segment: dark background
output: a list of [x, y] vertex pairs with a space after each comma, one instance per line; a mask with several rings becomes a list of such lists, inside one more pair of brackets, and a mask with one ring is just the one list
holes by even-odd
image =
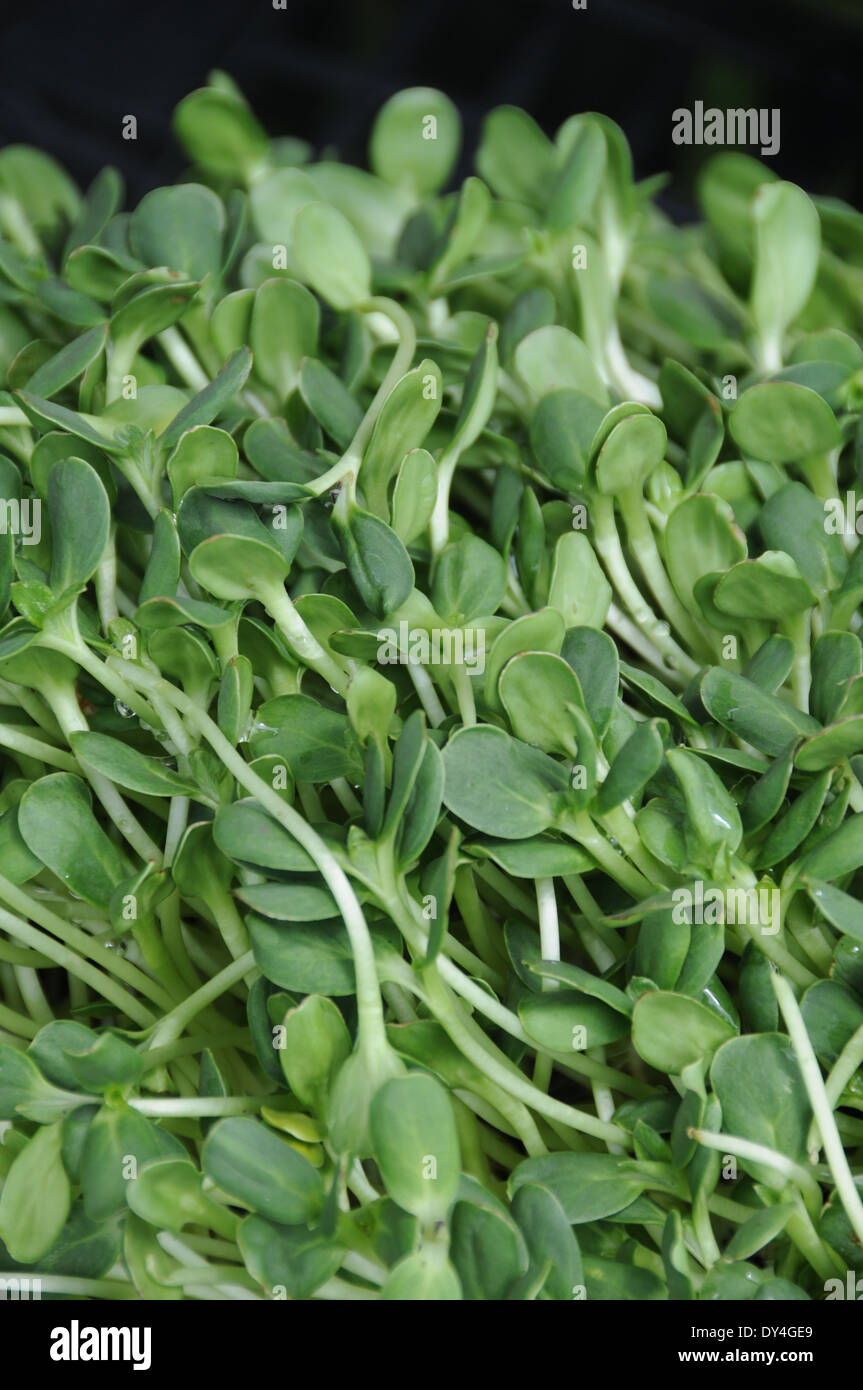
[[[664, 201], [670, 212], [685, 218], [691, 209], [692, 174], [706, 151], [671, 144], [671, 111], [702, 98], [706, 105], [776, 107], [781, 109], [781, 153], [770, 162], [781, 176], [863, 206], [863, 162], [858, 158], [863, 57], [863, 0], [587, 0], [587, 10], [574, 13], [571, 0], [284, 0], [284, 11], [265, 0], [33, 0], [26, 9], [0, 1], [0, 144], [25, 141], [50, 151], [85, 185], [105, 162], [123, 169], [132, 199], [180, 174], [184, 160], [170, 133], [170, 115], [178, 100], [219, 66], [235, 77], [271, 135], [298, 135], [353, 162], [363, 162], [370, 123], [377, 108], [395, 89], [418, 84], [441, 87], [458, 103], [464, 117], [466, 150], [460, 173], [466, 173], [483, 114], [497, 103], [515, 103], [530, 111], [550, 134], [572, 112], [599, 109], [620, 121], [631, 141], [639, 176], [669, 169], [674, 179]], [[139, 135], [135, 143], [119, 138], [125, 114], [137, 115]]]

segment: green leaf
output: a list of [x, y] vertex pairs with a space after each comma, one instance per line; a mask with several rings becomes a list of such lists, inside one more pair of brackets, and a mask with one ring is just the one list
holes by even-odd
[[567, 663], [551, 653], [525, 652], [513, 658], [504, 669], [498, 683], [498, 692], [512, 728], [517, 736], [546, 752], [573, 758], [579, 755], [578, 728], [573, 711], [583, 710], [583, 698], [577, 677]]
[[424, 449], [411, 449], [403, 459], [396, 476], [391, 502], [391, 526], [406, 547], [418, 540], [426, 529], [431, 518], [437, 493], [437, 470], [432, 456]]
[[371, 292], [371, 268], [367, 252], [347, 218], [336, 207], [323, 203], [308, 203], [298, 211], [293, 221], [292, 234], [293, 255], [301, 277], [334, 308], [340, 310], [350, 309], [369, 299]]
[[775, 694], [785, 682], [792, 669], [794, 657], [794, 646], [790, 639], [782, 634], [773, 633], [761, 646], [743, 668], [743, 676], [770, 694]]
[[96, 571], [108, 540], [111, 518], [110, 504], [102, 482], [93, 468], [80, 459], [71, 458], [54, 465], [49, 476], [48, 501], [52, 535], [51, 586], [57, 594], [69, 588], [83, 586]]
[[374, 172], [388, 183], [406, 188], [419, 198], [435, 193], [448, 181], [458, 155], [461, 141], [461, 124], [458, 110], [444, 94], [431, 88], [405, 88], [390, 98], [378, 112], [372, 132], [369, 149], [370, 161]]
[[756, 1212], [739, 1226], [724, 1252], [724, 1259], [743, 1260], [748, 1259], [779, 1236], [796, 1209], [793, 1203], [780, 1203]]
[[82, 1103], [82, 1098], [59, 1089], [45, 1080], [31, 1057], [5, 1044], [0, 1044], [0, 1119], [13, 1120], [20, 1115], [39, 1123], [47, 1124]]
[[[715, 1055], [710, 1071], [711, 1085], [722, 1107], [723, 1132], [778, 1150], [797, 1163], [806, 1163], [806, 1140], [811, 1119], [811, 1110], [795, 1054], [788, 1039], [777, 1032], [735, 1038], [724, 1044]], [[741, 1159], [742, 1167], [757, 1180], [771, 1187], [786, 1186], [774, 1170], [764, 1165]]]
[[546, 755], [511, 737], [502, 730], [488, 725], [459, 729], [444, 749], [445, 786], [443, 803], [457, 816], [481, 832], [505, 839], [520, 839], [539, 834], [552, 824], [569, 788], [568, 778], [564, 768]]
[[202, 1189], [203, 1176], [193, 1164], [184, 1159], [167, 1158], [148, 1163], [128, 1185], [126, 1195], [129, 1207], [139, 1217], [158, 1229], [178, 1233], [190, 1224], [222, 1231], [224, 1227], [224, 1209], [203, 1194]]
[[530, 420], [530, 444], [537, 462], [552, 486], [567, 492], [578, 491], [584, 484], [590, 457], [590, 447], [604, 414], [602, 407], [592, 396], [580, 390], [558, 388], [541, 397]]
[[217, 177], [250, 181], [266, 159], [269, 141], [248, 107], [233, 93], [211, 86], [197, 90], [183, 99], [174, 111], [173, 124], [177, 137], [192, 159], [203, 168]]
[[769, 868], [787, 858], [806, 838], [815, 825], [824, 803], [830, 780], [830, 771], [824, 771], [797, 797], [789, 809], [773, 826], [758, 852], [757, 865], [759, 869]]
[[457, 1202], [452, 1213], [450, 1255], [460, 1282], [464, 1299], [471, 1301], [491, 1301], [505, 1299], [515, 1282], [528, 1270], [528, 1254], [520, 1230], [510, 1218], [497, 1210], [463, 1200]]
[[435, 608], [448, 624], [461, 625], [481, 616], [490, 616], [496, 612], [506, 592], [506, 566], [498, 552], [479, 537], [467, 535], [445, 547], [439, 556], [431, 592], [431, 598]]
[[601, 447], [596, 460], [596, 485], [603, 495], [613, 495], [624, 489], [639, 487], [663, 460], [667, 439], [665, 427], [660, 419], [652, 414], [639, 412], [622, 417], [613, 427]]
[[562, 1152], [526, 1159], [514, 1169], [509, 1182], [512, 1197], [524, 1186], [537, 1184], [548, 1189], [561, 1205], [567, 1221], [573, 1226], [602, 1219], [622, 1210], [651, 1185], [650, 1177], [629, 1160], [609, 1154]]
[[792, 558], [781, 551], [766, 551], [755, 560], [744, 560], [733, 566], [720, 579], [714, 591], [714, 603], [722, 613], [748, 620], [778, 621], [795, 616], [813, 605], [816, 597]]
[[863, 814], [857, 814], [846, 818], [840, 826], [800, 859], [797, 866], [798, 872], [810, 879], [832, 880], [859, 868], [863, 861]]
[[800, 1002], [800, 1010], [814, 1051], [826, 1066], [832, 1066], [850, 1039], [863, 1025], [863, 1004], [852, 991], [836, 981], [829, 979], [818, 981], [807, 989]]
[[784, 802], [788, 788], [794, 760], [794, 744], [773, 761], [767, 772], [751, 785], [741, 808], [741, 819], [746, 833], [750, 834], [762, 829], [776, 818]]
[[560, 613], [567, 628], [575, 626], [601, 628], [604, 624], [612, 596], [611, 588], [587, 536], [582, 531], [571, 531], [560, 536], [555, 546], [547, 605]]
[[839, 586], [846, 572], [847, 560], [841, 537], [826, 532], [824, 509], [820, 501], [801, 483], [791, 482], [774, 492], [766, 501], [759, 517], [759, 525], [764, 543], [769, 549], [783, 551], [792, 557], [803, 577], [815, 594], [823, 594]]
[[328, 1096], [337, 1073], [351, 1052], [351, 1039], [341, 1014], [329, 998], [311, 993], [297, 1007], [288, 1011], [284, 1020], [284, 1048], [279, 1050], [279, 1060], [287, 1082], [299, 1102], [319, 1115], [325, 1113]]
[[380, 1299], [385, 1300], [435, 1302], [445, 1301], [460, 1301], [462, 1297], [461, 1287], [458, 1276], [453, 1266], [442, 1253], [441, 1247], [428, 1245], [398, 1261], [391, 1270], [380, 1290]]
[[745, 455], [755, 459], [778, 464], [793, 462], [833, 449], [842, 441], [834, 413], [820, 395], [807, 387], [789, 382], [766, 382], [748, 388], [740, 397], [729, 416], [729, 428], [733, 438]]
[[107, 325], [101, 325], [93, 328], [76, 338], [61, 349], [36, 370], [26, 383], [28, 389], [32, 394], [47, 399], [54, 395], [84, 374], [100, 357], [105, 349], [107, 338]]
[[346, 716], [325, 707], [308, 695], [284, 695], [260, 705], [250, 741], [255, 758], [271, 754], [283, 758], [297, 781], [326, 782], [341, 777], [351, 777], [358, 781], [362, 766], [358, 744]]
[[213, 1126], [204, 1144], [201, 1161], [204, 1172], [220, 1189], [242, 1204], [280, 1225], [292, 1226], [310, 1223], [319, 1215], [323, 1205], [323, 1185], [321, 1177], [308, 1161], [264, 1125], [249, 1117], [230, 1117]]
[[823, 633], [816, 639], [812, 649], [812, 684], [810, 694], [810, 707], [814, 717], [827, 725], [837, 716], [850, 680], [863, 672], [863, 649], [856, 634], [849, 632], [829, 631]]
[[116, 1107], [102, 1106], [87, 1128], [84, 1140], [80, 1177], [86, 1214], [93, 1221], [106, 1220], [126, 1210], [126, 1190], [133, 1171], [137, 1172], [147, 1162], [163, 1158], [186, 1158], [186, 1153], [179, 1141], [136, 1111], [125, 1106]]
[[741, 531], [735, 526], [732, 508], [713, 493], [688, 497], [673, 511], [666, 526], [663, 545], [668, 571], [679, 597], [691, 612], [695, 607], [694, 586], [704, 575], [726, 570], [746, 556], [746, 541]]
[[245, 1266], [270, 1297], [283, 1289], [290, 1299], [307, 1300], [339, 1270], [344, 1256], [344, 1248], [321, 1231], [275, 1224], [257, 1215], [251, 1215], [241, 1222], [237, 1234], [237, 1241]]
[[447, 1092], [432, 1076], [417, 1073], [388, 1080], [376, 1094], [371, 1102], [370, 1127], [374, 1155], [387, 1192], [401, 1207], [425, 1223], [445, 1220], [458, 1189], [461, 1167], [458, 1138], [453, 1110]]
[[492, 861], [513, 877], [520, 878], [551, 877], [583, 873], [593, 867], [593, 861], [580, 847], [569, 841], [558, 840], [548, 836], [539, 836], [523, 840], [473, 839], [462, 846], [466, 852]]
[[[402, 870], [417, 860], [430, 841], [440, 817], [444, 782], [444, 776], [442, 756], [436, 744], [427, 737], [423, 746], [423, 753], [400, 824], [396, 863]], [[388, 807], [384, 830], [390, 821], [390, 807]], [[394, 785], [395, 789], [396, 766], [394, 762]], [[398, 743], [396, 749], [396, 762], [398, 754]]]
[[842, 933], [863, 943], [863, 908], [857, 899], [828, 883], [808, 874], [801, 879], [806, 890], [813, 902], [827, 920]]
[[515, 350], [514, 358], [516, 370], [533, 396], [538, 402], [551, 393], [563, 390], [580, 392], [605, 409], [608, 401], [607, 392], [588, 349], [579, 337], [566, 328], [556, 325], [550, 325], [536, 329], [522, 338]]
[[148, 267], [166, 266], [197, 281], [220, 269], [226, 221], [224, 208], [218, 197], [209, 189], [199, 184], [190, 183], [154, 190], [143, 197], [128, 223], [132, 252]]
[[300, 381], [300, 370], [304, 357], [314, 357], [317, 352], [320, 327], [320, 309], [317, 301], [307, 288], [293, 280], [281, 277], [266, 280], [257, 290], [251, 316], [249, 341], [254, 355], [254, 374], [275, 391], [280, 402], [284, 402]]
[[476, 155], [476, 170], [498, 197], [540, 208], [545, 207], [554, 179], [556, 159], [553, 145], [530, 116], [515, 106], [504, 105], [497, 108], [487, 115], [483, 125], [480, 145]]
[[604, 815], [631, 798], [638, 795], [647, 783], [656, 773], [662, 761], [664, 752], [660, 721], [650, 720], [641, 724], [625, 743], [614, 759], [596, 797], [596, 808], [599, 814]]
[[[256, 962], [265, 977], [280, 988], [299, 993], [317, 993], [325, 996], [340, 997], [353, 994], [356, 988], [353, 959], [350, 942], [341, 920], [293, 923], [289, 927], [249, 912], [246, 921]], [[392, 942], [375, 927], [372, 932], [373, 941], [384, 963], [387, 953], [392, 954]]]
[[185, 432], [195, 427], [209, 425], [223, 410], [244, 384], [251, 368], [252, 360], [248, 347], [241, 347], [230, 357], [216, 377], [194, 397], [171, 421], [160, 437], [162, 445], [168, 448], [175, 446]]
[[219, 806], [213, 825], [215, 843], [222, 853], [236, 861], [289, 872], [314, 872], [314, 862], [300, 844], [254, 800], [243, 799]]
[[530, 1038], [541, 1047], [560, 1053], [600, 1046], [617, 1041], [629, 1033], [628, 1019], [598, 999], [590, 997], [576, 990], [556, 989], [547, 993], [525, 995], [518, 1005], [519, 1019]]
[[67, 773], [55, 773], [37, 780], [25, 793], [19, 805], [19, 828], [28, 848], [78, 896], [106, 910], [114, 889], [127, 873], [123, 857], [93, 815], [88, 788], [81, 779]]
[[532, 1267], [538, 1270], [550, 1261], [551, 1266], [544, 1284], [544, 1293], [552, 1299], [566, 1301], [573, 1299], [575, 1287], [583, 1283], [582, 1261], [578, 1243], [559, 1201], [548, 1188], [535, 1184], [528, 1183], [518, 1188], [512, 1202], [512, 1212], [526, 1242]]
[[637, 1053], [650, 1065], [664, 1072], [677, 1075], [687, 1066], [713, 1054], [718, 1047], [733, 1035], [733, 1027], [697, 1000], [685, 995], [661, 991], [645, 993], [635, 1005], [632, 1026], [632, 1042]]
[[97, 1038], [91, 1038], [90, 1043], [81, 1050], [67, 1047], [65, 1059], [66, 1067], [76, 1086], [98, 1094], [114, 1087], [130, 1088], [139, 1081], [144, 1069], [144, 1058], [130, 1045], [113, 1034], [105, 1033]]
[[799, 770], [810, 772], [833, 767], [863, 749], [863, 715], [856, 715], [839, 720], [803, 742], [795, 755], [795, 765]]
[[576, 626], [567, 630], [559, 654], [572, 668], [578, 678], [586, 710], [599, 737], [603, 737], [608, 729], [617, 698], [619, 683], [619, 660], [616, 646], [608, 635], [593, 628]]
[[516, 619], [507, 626], [495, 640], [486, 665], [485, 699], [491, 708], [497, 710], [501, 708], [497, 693], [498, 681], [503, 668], [512, 657], [521, 652], [530, 651], [542, 651], [559, 652], [564, 637], [565, 627], [564, 619], [556, 609], [546, 608], [534, 613], [528, 613]]
[[781, 365], [782, 340], [786, 330], [802, 311], [812, 291], [818, 267], [820, 244], [820, 221], [814, 205], [803, 191], [792, 183], [778, 181], [762, 185], [752, 201], [752, 214], [755, 230], [755, 266], [750, 295], [751, 311], [759, 334], [765, 364], [772, 367]]
[[51, 1249], [64, 1227], [71, 1206], [71, 1186], [62, 1161], [62, 1124], [58, 1121], [39, 1129], [15, 1158], [5, 1180], [0, 1197], [0, 1234], [13, 1260], [26, 1264], [37, 1262]]
[[172, 597], [179, 585], [181, 562], [181, 550], [175, 521], [171, 513], [163, 508], [154, 519], [152, 547], [139, 592], [139, 601], [144, 604], [151, 597]]
[[712, 768], [694, 753], [680, 748], [668, 750], [666, 757], [679, 784], [686, 804], [690, 826], [701, 843], [711, 851], [725, 843], [731, 852], [737, 848], [742, 837], [742, 826], [736, 803]]
[[[313, 357], [307, 357], [301, 363], [299, 377], [299, 390], [311, 413], [341, 449], [346, 449], [352, 440], [363, 417], [362, 408], [344, 385], [341, 379], [324, 364]], [[275, 281], [276, 285], [290, 283], [285, 281]]]
[[236, 890], [237, 897], [259, 914], [280, 922], [297, 922], [306, 923], [330, 920], [336, 915], [337, 906], [330, 892], [321, 885], [294, 880], [289, 883], [263, 883], [244, 885]]
[[116, 739], [94, 732], [71, 733], [69, 740], [75, 756], [89, 767], [122, 787], [147, 795], [159, 796], [194, 795], [197, 789], [194, 783], [182, 777], [159, 761]]
[[778, 757], [800, 735], [807, 736], [818, 731], [818, 721], [775, 696], [766, 692], [746, 677], [713, 666], [703, 677], [701, 683], [701, 699], [710, 716], [730, 732], [773, 758]]
[[367, 607], [381, 620], [403, 604], [413, 590], [415, 577], [413, 565], [404, 546], [394, 531], [376, 516], [349, 503], [347, 489], [343, 488], [333, 512], [333, 523], [339, 537], [350, 576]]
[[637, 940], [633, 968], [634, 974], [653, 981], [660, 991], [672, 991], [676, 985], [690, 949], [692, 926], [687, 920], [679, 920], [679, 915], [673, 908], [662, 908], [648, 913], [642, 919]]

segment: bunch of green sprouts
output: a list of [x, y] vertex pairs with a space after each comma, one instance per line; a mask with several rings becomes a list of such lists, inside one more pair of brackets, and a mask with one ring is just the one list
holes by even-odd
[[574, 115], [550, 141], [525, 113], [505, 106], [487, 116], [471, 177], [452, 190], [461, 123], [447, 97], [425, 88], [394, 95], [373, 123], [369, 172], [316, 158], [300, 140], [269, 140], [229, 78], [220, 73], [178, 106], [174, 129], [193, 166], [186, 182], [152, 191], [129, 214], [117, 172], [106, 168], [83, 196], [50, 158], [23, 146], [0, 151], [0, 965], [0, 1278], [38, 1277], [44, 1294], [93, 1299], [825, 1299], [863, 1266], [863, 655], [856, 494], [863, 472], [863, 217], [835, 199], [814, 200], [745, 155], [718, 154], [700, 178], [701, 225], [674, 228], [653, 201], [662, 181], [635, 182], [624, 134], [602, 115]]

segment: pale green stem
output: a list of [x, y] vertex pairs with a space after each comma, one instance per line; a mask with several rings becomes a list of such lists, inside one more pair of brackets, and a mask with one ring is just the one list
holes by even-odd
[[114, 528], [112, 524], [111, 534], [94, 577], [95, 587], [101, 627], [103, 634], [107, 636], [110, 624], [119, 617], [116, 594], [117, 588], [117, 561]]
[[329, 785], [343, 808], [349, 816], [357, 816], [361, 814], [363, 809], [361, 804], [350, 785], [345, 778], [336, 778], [331, 781]]
[[698, 672], [698, 666], [678, 644], [671, 635], [668, 623], [659, 619], [641, 593], [631, 576], [622, 551], [614, 519], [614, 509], [612, 499], [596, 492], [591, 500], [595, 544], [612, 584], [637, 625], [672, 667], [689, 680]]
[[777, 974], [772, 974], [772, 983], [801, 1071], [825, 1153], [841, 1202], [858, 1242], [863, 1243], [863, 1203], [850, 1169], [821, 1073], [800, 1009], [788, 982]]
[[465, 667], [459, 663], [454, 666], [452, 674], [462, 722], [464, 726], [469, 727], [476, 724], [477, 720], [472, 681]]
[[253, 952], [248, 951], [200, 987], [162, 1017], [149, 1039], [148, 1050], [155, 1051], [169, 1045], [176, 1040], [195, 1017], [246, 975], [255, 965]]
[[791, 684], [795, 703], [800, 710], [808, 712], [811, 681], [810, 655], [811, 651], [810, 618], [811, 609], [786, 621], [785, 626], [794, 646], [794, 654], [791, 675]]
[[632, 1141], [622, 1128], [549, 1097], [529, 1082], [462, 1011], [448, 993], [435, 964], [423, 970], [423, 979], [435, 1016], [464, 1056], [481, 1070], [487, 1077], [530, 1108], [547, 1117], [577, 1131], [605, 1141], [610, 1140], [628, 1147]]
[[[560, 939], [558, 915], [553, 878], [537, 878], [536, 883], [536, 892], [539, 922], [540, 947], [542, 959], [545, 961], [560, 962]], [[544, 991], [559, 989], [559, 982], [551, 979], [543, 979], [542, 984]]]
[[128, 985], [146, 996], [160, 1008], [171, 1008], [175, 1002], [161, 984], [135, 965], [113, 951], [107, 950], [102, 940], [97, 938], [59, 916], [37, 897], [25, 893], [22, 889], [0, 876], [0, 898], [24, 917], [37, 923], [87, 959], [95, 961]]
[[712, 661], [712, 652], [703, 634], [679, 600], [667, 576], [646, 513], [641, 484], [622, 490], [618, 498], [631, 549], [657, 602], [667, 618], [677, 629], [691, 651]]
[[0, 746], [4, 747], [65, 771], [78, 774], [80, 770], [78, 764], [72, 755], [47, 743], [20, 732], [6, 724], [0, 726]]
[[327, 844], [271, 787], [252, 770], [205, 712], [186, 696], [168, 683], [139, 670], [134, 673], [134, 680], [146, 689], [157, 689], [195, 725], [233, 776], [310, 854], [331, 891], [344, 921], [352, 949], [356, 977], [360, 1049], [389, 1049], [373, 948], [369, 930], [352, 885]]
[[793, 1182], [808, 1198], [807, 1204], [817, 1210], [821, 1203], [821, 1192], [811, 1172], [785, 1155], [767, 1146], [738, 1137], [691, 1127], [687, 1132], [689, 1136], [704, 1146], [739, 1158], [743, 1161], [755, 1163], [771, 1168], [786, 1182]]
[[[825, 1091], [831, 1110], [835, 1108], [843, 1092], [863, 1063], [863, 1026], [861, 1026], [846, 1043], [829, 1073], [825, 1083]], [[814, 1119], [808, 1142], [809, 1151], [814, 1150], [817, 1133]]]
[[34, 1020], [0, 1003], [0, 1027], [23, 1038], [31, 1039], [35, 1036], [39, 1026]]
[[646, 878], [615, 850], [595, 827], [586, 812], [573, 813], [566, 822], [558, 822], [558, 828], [585, 848], [605, 871], [637, 901], [650, 896], [653, 886]]
[[[304, 665], [317, 672], [340, 694], [346, 694], [348, 683], [348, 676], [316, 639], [303, 621], [290, 598], [283, 588], [263, 586], [258, 595], [284, 637], [291, 650]], [[250, 588], [256, 588], [250, 579]]]
[[416, 331], [412, 320], [406, 310], [393, 299], [376, 297], [358, 306], [361, 312], [381, 312], [391, 319], [399, 335], [399, 343], [387, 372], [346, 451], [332, 468], [306, 485], [317, 497], [339, 485], [350, 471], [356, 472], [360, 465], [364, 450], [383, 405], [393, 388], [411, 367], [416, 347]]
[[210, 379], [185, 341], [176, 327], [172, 326], [155, 335], [157, 340], [181, 378], [196, 393], [206, 388], [210, 383]]
[[446, 718], [446, 712], [438, 697], [428, 673], [423, 666], [410, 659], [407, 663], [407, 670], [419, 697], [431, 726], [437, 728]]
[[43, 992], [37, 971], [31, 967], [15, 966], [14, 969], [19, 989], [28, 1012], [36, 1023], [40, 1025], [46, 1025], [54, 1020], [54, 1015]]
[[139, 1024], [149, 1026], [155, 1021], [152, 1013], [127, 991], [65, 946], [0, 907], [0, 927], [16, 939], [49, 957], [57, 965], [91, 985], [101, 997], [113, 1003], [120, 1011]]
[[[124, 837], [144, 862], [153, 861], [157, 868], [161, 867], [163, 853], [140, 824], [112, 782], [102, 775], [84, 766], [82, 770], [108, 815]], [[60, 688], [59, 684], [44, 692], [67, 741], [71, 734], [77, 732], [89, 732], [89, 726], [72, 694]]]
[[266, 1104], [266, 1097], [187, 1097], [131, 1097], [127, 1103], [131, 1108], [147, 1116], [169, 1118], [191, 1118], [224, 1116], [248, 1114], [259, 1111], [262, 1103]]

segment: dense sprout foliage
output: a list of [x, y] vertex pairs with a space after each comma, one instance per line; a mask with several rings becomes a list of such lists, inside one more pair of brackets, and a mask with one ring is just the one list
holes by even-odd
[[744, 154], [718, 154], [701, 177], [702, 224], [673, 228], [652, 201], [662, 181], [635, 182], [623, 133], [602, 115], [573, 116], [551, 142], [521, 110], [490, 113], [469, 179], [448, 193], [461, 135], [452, 103], [427, 88], [393, 96], [374, 123], [368, 173], [264, 132], [228, 78], [220, 73], [178, 107], [174, 129], [192, 164], [185, 183], [151, 192], [129, 214], [118, 174], [106, 168], [83, 197], [53, 161], [24, 146], [0, 152], [0, 614], [0, 1276], [39, 1275], [44, 1296], [165, 1299], [826, 1299], [863, 1265], [863, 911], [855, 893], [863, 860], [863, 559], [854, 525], [863, 440], [863, 217], [836, 200], [813, 200]]

